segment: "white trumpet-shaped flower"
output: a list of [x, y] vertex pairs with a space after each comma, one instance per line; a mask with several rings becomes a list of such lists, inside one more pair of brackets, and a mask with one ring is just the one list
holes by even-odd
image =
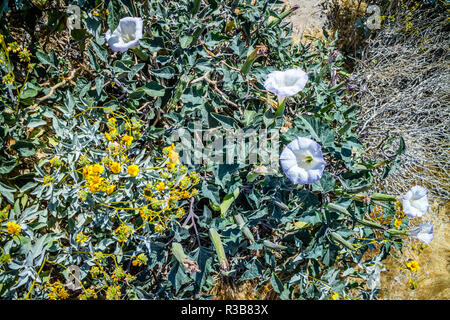
[[289, 69], [284, 71], [274, 71], [269, 74], [266, 79], [264, 83], [264, 87], [269, 91], [278, 96], [280, 103], [285, 97], [292, 96], [303, 90], [308, 80], [308, 76], [304, 70], [298, 69]]
[[120, 19], [118, 27], [112, 32], [108, 30], [105, 35], [105, 39], [112, 51], [124, 53], [126, 51], [131, 48], [137, 47], [139, 45], [139, 41], [143, 36], [143, 22], [142, 18], [131, 17], [128, 17]]
[[311, 139], [303, 137], [299, 137], [288, 144], [281, 154], [280, 159], [281, 166], [284, 173], [290, 180], [294, 184], [309, 184], [319, 180], [322, 176], [325, 165], [320, 145]]
[[427, 196], [427, 188], [420, 186], [413, 186], [402, 198], [402, 203], [403, 211], [408, 217], [412, 218], [421, 217], [425, 214], [429, 207]]
[[417, 228], [410, 230], [409, 229], [409, 234], [414, 237], [418, 238], [421, 241], [427, 244], [429, 244], [433, 239], [434, 238], [433, 233], [433, 226], [430, 222], [426, 222], [422, 224], [420, 224]]

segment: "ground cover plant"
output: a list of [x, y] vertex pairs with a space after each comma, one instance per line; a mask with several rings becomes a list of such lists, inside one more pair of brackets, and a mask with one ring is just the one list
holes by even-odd
[[[2, 7], [1, 48], [2, 85], [1, 98], [1, 234], [0, 297], [10, 299], [211, 299], [211, 291], [220, 279], [236, 282], [256, 280], [256, 289], [271, 285], [280, 299], [377, 299], [382, 260], [388, 256], [392, 246], [401, 249], [404, 236], [428, 243], [433, 239], [433, 226], [426, 222], [413, 229], [408, 221], [422, 217], [428, 208], [427, 189], [414, 185], [405, 195], [369, 193], [376, 167], [390, 167], [404, 151], [402, 136], [397, 136], [399, 147], [388, 161], [370, 162], [355, 133], [358, 105], [352, 101], [352, 79], [343, 67], [343, 55], [335, 48], [336, 38], [316, 40], [307, 45], [292, 45], [290, 25], [282, 21], [294, 8], [283, 7], [281, 1], [172, 1], [150, 0], [146, 1], [89, 1], [67, 2], [21, 1]], [[33, 17], [18, 25], [17, 17]]]

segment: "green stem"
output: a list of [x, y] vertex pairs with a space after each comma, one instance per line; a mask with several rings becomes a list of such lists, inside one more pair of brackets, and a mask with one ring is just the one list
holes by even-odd
[[275, 113], [275, 118], [277, 118], [283, 115], [284, 113], [285, 106], [286, 100], [286, 98], [284, 98], [281, 102], [281, 104], [279, 100], [278, 102], [278, 106], [277, 109]]
[[298, 9], [298, 6], [294, 6], [282, 12], [279, 16], [279, 18], [271, 16], [269, 19], [268, 27], [271, 28], [277, 25], [278, 24], [285, 18], [293, 12]]
[[200, 7], [201, 1], [202, 0], [194, 0], [193, 3], [192, 14], [194, 15], [198, 13]]
[[26, 84], [27, 84], [28, 79], [30, 72], [30, 70], [28, 70], [25, 80], [19, 92], [18, 93], [16, 104], [16, 115], [18, 114], [19, 108], [20, 99]]

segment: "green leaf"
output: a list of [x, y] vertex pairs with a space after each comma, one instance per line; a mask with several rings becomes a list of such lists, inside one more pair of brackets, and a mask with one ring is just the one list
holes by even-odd
[[84, 39], [86, 37], [87, 33], [88, 32], [84, 29], [73, 29], [72, 31], [71, 29], [71, 34], [72, 38], [76, 41], [80, 41]]
[[226, 215], [226, 213], [230, 207], [232, 203], [236, 200], [239, 195], [240, 191], [240, 188], [236, 188], [232, 193], [226, 195], [220, 206], [221, 216], [223, 219]]
[[281, 291], [282, 293], [284, 289], [283, 285], [279, 279], [274, 272], [273, 272], [270, 280], [273, 288], [277, 293], [281, 294]]
[[27, 87], [25, 88], [20, 96], [21, 100], [22, 99], [34, 98], [38, 93], [39, 91], [39, 88], [34, 87], [27, 84]]
[[45, 125], [48, 123], [40, 118], [33, 118], [28, 121], [27, 127], [30, 128], [34, 128]]
[[131, 80], [145, 65], [145, 63], [139, 63], [135, 65], [131, 68], [131, 70], [128, 75], [128, 80]]
[[326, 123], [320, 121], [320, 119], [312, 117], [300, 115], [297, 119], [294, 120], [295, 125], [300, 129], [309, 133], [312, 139], [319, 143], [323, 147], [329, 147], [334, 146], [334, 131], [328, 127]]
[[134, 91], [131, 94], [130, 92], [129, 98], [134, 100], [138, 100], [142, 98], [145, 94], [146, 93], [144, 89], [142, 88], [138, 88], [138, 89]]
[[90, 43], [93, 49], [96, 54], [103, 62], [107, 63], [108, 61], [108, 52], [95, 42], [96, 41], [91, 40]]
[[57, 67], [53, 58], [44, 52], [39, 50], [36, 52], [36, 56], [41, 63], [45, 65], [46, 64], [51, 66], [55, 68], [57, 68]]
[[107, 19], [107, 23], [109, 28], [112, 32], [118, 27], [120, 19], [120, 13], [121, 5], [119, 1], [111, 0], [113, 1], [109, 1], [109, 3], [107, 7], [107, 9], [109, 12]]
[[33, 143], [23, 140], [18, 140], [13, 146], [12, 144], [12, 148], [16, 150], [20, 156], [25, 157], [32, 156], [36, 154], [36, 150]]
[[123, 60], [117, 60], [113, 62], [114, 71], [118, 73], [124, 73], [129, 72], [132, 70], [127, 66], [131, 63], [129, 61]]
[[155, 37], [153, 38], [142, 38], [139, 42], [140, 46], [151, 51], [152, 52], [156, 52], [160, 50], [165, 48], [164, 39], [161, 37]]
[[299, 218], [300, 221], [303, 222], [308, 223], [312, 225], [318, 224], [318, 223], [322, 222], [321, 216], [317, 210], [313, 210], [302, 213], [302, 214]]
[[7, 174], [11, 172], [18, 163], [16, 159], [10, 159], [8, 160], [2, 157], [0, 157], [0, 174]]
[[218, 187], [212, 184], [208, 184], [205, 180], [202, 185], [202, 195], [207, 198], [211, 200], [214, 204], [219, 205], [220, 201], [219, 196], [219, 191]]
[[0, 182], [0, 194], [4, 197], [6, 198], [9, 203], [14, 204], [14, 194], [16, 191], [16, 189], [9, 187], [6, 185]]
[[312, 184], [312, 190], [315, 191], [319, 191], [323, 193], [332, 192], [334, 189], [335, 180], [328, 171], [324, 171], [322, 176], [321, 179], [313, 183]]
[[247, 269], [241, 277], [240, 279], [241, 281], [254, 279], [262, 276], [263, 268], [262, 264], [256, 259], [254, 259], [246, 265]]
[[153, 81], [146, 83], [146, 84], [143, 88], [143, 89], [147, 95], [154, 97], [160, 97], [164, 96], [165, 92], [165, 88], [155, 81]]
[[100, 69], [97, 59], [96, 55], [95, 55], [93, 50], [90, 48], [88, 48], [88, 53], [90, 65], [94, 70], [99, 71]]
[[174, 68], [168, 66], [160, 69], [155, 70], [151, 70], [151, 72], [156, 76], [165, 79], [170, 79], [176, 75]]
[[221, 115], [216, 113], [209, 113], [209, 114], [212, 118], [216, 120], [225, 128], [230, 129], [237, 128], [238, 126], [237, 121], [234, 119], [230, 117]]
[[256, 111], [250, 110], [244, 110], [244, 117], [243, 124], [246, 126], [250, 126], [253, 122], [253, 121], [258, 114]]
[[171, 283], [175, 290], [175, 292], [178, 292], [182, 286], [186, 283], [190, 281], [190, 280], [188, 276], [184, 270], [178, 262], [176, 262], [176, 263], [171, 270], [168, 275], [168, 279]]
[[193, 37], [189, 35], [183, 35], [180, 39], [180, 44], [182, 49], [184, 49], [188, 47], [192, 42], [193, 41]]

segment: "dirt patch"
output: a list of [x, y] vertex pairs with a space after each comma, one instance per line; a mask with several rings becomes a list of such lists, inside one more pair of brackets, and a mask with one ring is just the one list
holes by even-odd
[[322, 37], [322, 29], [327, 25], [327, 8], [330, 1], [326, 0], [287, 0], [286, 3], [291, 6], [296, 6], [299, 8], [292, 13], [288, 19], [288, 21], [293, 23], [293, 38], [295, 42], [302, 42], [306, 40], [305, 36], [309, 35], [317, 37]]
[[[442, 204], [435, 202], [431, 207], [431, 211], [425, 219], [433, 221], [434, 227], [434, 238], [429, 246], [422, 245], [420, 242], [412, 241], [404, 248], [402, 253], [397, 252], [387, 258], [384, 263], [388, 271], [381, 274], [382, 283], [381, 292], [384, 299], [394, 300], [447, 300], [450, 296], [450, 245], [447, 238], [450, 230], [450, 221], [449, 217], [450, 209], [450, 203]], [[420, 269], [414, 273], [407, 269], [406, 264], [411, 260], [415, 260], [419, 263]]]

